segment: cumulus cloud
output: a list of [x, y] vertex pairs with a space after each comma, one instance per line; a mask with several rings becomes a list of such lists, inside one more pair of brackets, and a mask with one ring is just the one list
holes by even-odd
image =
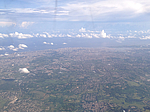
[[12, 45], [8, 46], [9, 50], [10, 49], [16, 48]]
[[83, 37], [88, 38], [92, 38], [92, 36], [88, 34], [84, 34], [86, 35], [83, 35]]
[[100, 38], [99, 34], [96, 34], [92, 33], [91, 35], [95, 38]]
[[[80, 34], [75, 35], [75, 37], [82, 38], [80, 37], [87, 38], [110, 38], [110, 35], [106, 35], [105, 31], [104, 30], [100, 31], [92, 31], [88, 30], [88, 32], [83, 32], [86, 31], [82, 29], [83, 31], [79, 31], [82, 33]], [[80, 29], [80, 30], [81, 30], [81, 29]]]
[[8, 34], [12, 37], [17, 37], [18, 39], [22, 39], [31, 38], [34, 36], [29, 34], [24, 34], [16, 32], [14, 33], [13, 33]]
[[9, 37], [7, 34], [1, 34], [0, 32], [0, 38]]
[[79, 34], [77, 34], [76, 37], [80, 38], [82, 36]]
[[56, 34], [51, 34], [52, 37], [58, 37], [58, 35]]
[[100, 34], [101, 37], [106, 38], [106, 34], [103, 29]]
[[14, 51], [18, 51], [18, 48], [16, 48], [12, 45], [8, 46], [9, 49]]
[[125, 38], [126, 37], [120, 36], [119, 35], [119, 39], [124, 40]]
[[7, 56], [10, 54], [6, 53], [3, 55]]
[[[46, 32], [43, 32], [43, 34], [38, 34], [40, 33], [34, 34], [25, 34], [16, 32], [14, 33], [10, 33], [9, 35], [5, 34], [1, 34], [0, 32], [0, 38], [9, 37], [15, 37], [20, 39], [24, 39], [28, 38], [37, 37], [47, 38], [47, 37], [51, 38], [58, 37], [65, 37], [76, 38], [74, 37], [79, 38], [109, 38], [120, 39], [122, 41], [127, 38], [135, 38], [146, 39], [150, 39], [150, 30], [144, 31], [130, 31], [132, 30], [124, 32], [120, 33], [122, 32], [115, 34], [117, 33], [112, 32], [112, 34], [105, 34], [107, 33], [103, 30], [99, 31], [97, 31], [83, 30], [84, 28], [82, 28], [78, 30], [80, 30], [82, 29], [83, 31], [77, 32], [70, 32], [67, 34], [65, 33], [64, 35], [63, 33], [58, 31], [59, 32], [55, 32], [51, 34], [50, 34]], [[18, 47], [19, 48], [16, 48], [12, 45], [8, 46], [9, 49], [15, 51], [19, 50], [17, 49], [23, 49], [28, 47], [25, 45], [20, 44]], [[43, 44], [47, 44], [54, 45], [54, 43], [49, 43], [45, 41], [44, 43], [43, 41]], [[84, 32], [85, 31], [87, 32]]]
[[78, 34], [74, 37], [82, 38], [80, 37], [87, 38], [93, 38], [91, 34], [83, 33], [79, 34]]
[[51, 38], [52, 37], [49, 33], [45, 32], [42, 33], [44, 33], [48, 36], [47, 37]]
[[5, 49], [4, 47], [0, 47], [0, 51], [2, 50], [6, 50]]
[[68, 34], [67, 33], [67, 37], [72, 37], [72, 35]]
[[22, 73], [26, 73], [26, 74], [31, 72], [26, 68], [19, 68], [19, 72]]
[[68, 43], [63, 43], [65, 45]]
[[65, 37], [65, 34], [59, 34], [58, 37]]
[[54, 43], [51, 43], [51, 45], [54, 45]]
[[28, 47], [28, 46], [24, 44], [20, 44], [18, 45], [19, 49], [23, 49]]
[[40, 34], [40, 37], [42, 37], [46, 38], [47, 36], [44, 34]]
[[4, 38], [5, 37], [10, 37], [6, 34], [2, 34]]
[[24, 21], [26, 22], [22, 22], [20, 26], [20, 27], [27, 28], [28, 26], [33, 24], [35, 22], [28, 22]]
[[39, 35], [39, 33], [35, 34], [32, 34], [36, 37], [40, 36]]
[[9, 49], [14, 51], [18, 51], [18, 49], [22, 49], [27, 48], [27, 45], [23, 44], [19, 44], [17, 49], [17, 46], [16, 48], [12, 45], [11, 45], [6, 48], [10, 48]]
[[49, 44], [51, 43], [43, 42], [43, 44]]
[[86, 32], [86, 29], [82, 27], [83, 28], [79, 29], [79, 32]]
[[150, 36], [145, 36], [144, 38], [144, 36], [141, 38], [139, 38], [143, 40], [150, 39]]
[[15, 49], [11, 49], [14, 51], [18, 51], [18, 48], [13, 48]]
[[130, 35], [125, 38], [136, 38], [136, 37], [132, 35], [133, 36]]

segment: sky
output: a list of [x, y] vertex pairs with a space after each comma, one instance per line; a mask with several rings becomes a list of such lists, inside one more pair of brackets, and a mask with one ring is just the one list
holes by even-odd
[[91, 0], [37, 0], [0, 0], [0, 29], [1, 33], [12, 33], [18, 31], [18, 32], [31, 33], [36, 32], [34, 33], [55, 30], [62, 30], [67, 29], [78, 30], [82, 28], [83, 27], [90, 30], [98, 30], [100, 31], [105, 30], [105, 31], [113, 33], [119, 31], [125, 31], [132, 30], [136, 31], [145, 30], [145, 31], [149, 30], [150, 20], [150, 1], [148, 0]]

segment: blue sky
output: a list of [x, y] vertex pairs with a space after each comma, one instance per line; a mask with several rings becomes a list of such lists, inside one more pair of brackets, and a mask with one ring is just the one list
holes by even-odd
[[8, 32], [23, 31], [25, 32], [46, 31], [49, 29], [53, 30], [54, 29], [78, 29], [82, 27], [86, 27], [84, 28], [89, 29], [103, 30], [107, 31], [115, 29], [116, 31], [119, 30], [147, 30], [149, 29], [150, 21], [150, 1], [148, 0], [91, 0], [57, 0], [57, 12], [55, 9], [55, 0], [0, 0], [0, 27], [1, 33], [6, 31]]

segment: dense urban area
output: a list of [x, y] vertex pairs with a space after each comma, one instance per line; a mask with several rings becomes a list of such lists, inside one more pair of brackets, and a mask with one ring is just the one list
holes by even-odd
[[53, 50], [47, 50], [27, 52], [15, 53], [3, 56], [2, 54], [0, 57], [0, 110], [2, 112], [150, 112], [150, 50], [149, 46], [144, 48], [65, 48]]

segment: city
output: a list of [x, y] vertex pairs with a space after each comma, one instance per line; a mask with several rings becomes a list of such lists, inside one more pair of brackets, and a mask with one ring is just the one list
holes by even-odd
[[[14, 53], [7, 56], [0, 56], [1, 69], [0, 67], [1, 73], [0, 94], [1, 104], [0, 110], [6, 112], [20, 112], [18, 111], [25, 112], [49, 112], [47, 111], [55, 112], [64, 111], [81, 112], [85, 112], [89, 111], [94, 112], [117, 112], [125, 110], [128, 112], [133, 111], [137, 112], [150, 111], [150, 106], [149, 108], [150, 100], [149, 98], [150, 94], [150, 72], [149, 68], [150, 64], [149, 62], [150, 48], [149, 47], [145, 48], [64, 48], [53, 50], [47, 50], [27, 52]], [[20, 68], [26, 68], [21, 70], [20, 72]]]

